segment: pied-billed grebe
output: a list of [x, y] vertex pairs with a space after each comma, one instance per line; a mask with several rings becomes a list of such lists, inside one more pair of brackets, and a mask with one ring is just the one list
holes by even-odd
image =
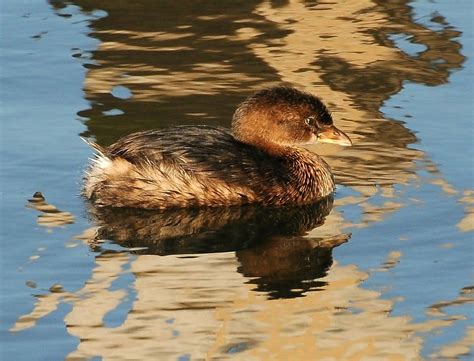
[[257, 203], [274, 206], [311, 203], [329, 195], [334, 191], [334, 182], [330, 167], [321, 157], [297, 146], [318, 142], [351, 145], [349, 137], [334, 126], [331, 116], [324, 104], [317, 97], [290, 87], [275, 87], [257, 92], [240, 104], [233, 117], [232, 133], [223, 128], [204, 126], [181, 126], [158, 130], [140, 132], [126, 136], [107, 148], [90, 143], [99, 152], [85, 175], [84, 195], [96, 205], [103, 206], [163, 209], [175, 207], [210, 206], [221, 206]]

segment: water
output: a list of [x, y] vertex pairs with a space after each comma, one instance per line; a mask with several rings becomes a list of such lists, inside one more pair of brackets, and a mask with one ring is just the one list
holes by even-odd
[[[473, 358], [473, 133], [472, 2], [398, 1], [322, 3], [314, 2], [250, 2], [214, 3], [141, 1], [96, 3], [81, 0], [40, 2], [6, 0], [1, 8], [1, 183], [2, 205], [1, 358], [6, 360], [103, 359], [150, 359], [171, 360], [236, 359], [240, 360], [469, 359]], [[254, 90], [284, 82], [318, 94], [330, 105], [336, 124], [354, 139], [354, 147], [314, 146], [332, 165], [339, 185], [333, 203], [275, 210], [258, 207], [156, 213], [128, 212], [97, 213], [89, 209], [79, 195], [82, 171], [92, 153], [78, 135], [106, 145], [133, 131], [183, 124], [229, 125], [234, 107]]]

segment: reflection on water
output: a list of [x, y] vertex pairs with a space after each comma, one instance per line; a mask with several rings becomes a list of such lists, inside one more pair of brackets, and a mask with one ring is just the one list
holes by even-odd
[[103, 239], [110, 239], [137, 254], [157, 255], [202, 254], [234, 251], [240, 264], [238, 272], [251, 279], [250, 283], [258, 284], [258, 290], [263, 290], [275, 298], [300, 296], [305, 292], [325, 285], [315, 279], [324, 277], [332, 263], [331, 248], [346, 242], [350, 235], [342, 234], [331, 237], [307, 237], [308, 232], [323, 224], [332, 207], [332, 197], [315, 204], [295, 207], [267, 208], [256, 206], [229, 208], [180, 209], [155, 212], [134, 210], [98, 209], [91, 209], [98, 227], [92, 243], [97, 252], [101, 249], [98, 243]]
[[63, 226], [69, 224], [74, 223], [74, 216], [69, 212], [61, 211], [53, 205], [48, 203], [45, 199], [41, 192], [36, 192], [28, 202], [27, 207], [34, 209], [40, 212], [37, 221], [38, 224], [45, 227], [54, 227]]
[[[340, 192], [333, 203], [331, 198], [314, 205], [274, 209], [255, 207], [144, 212], [128, 210], [88, 209], [91, 226], [68, 242], [65, 247], [90, 249], [95, 260], [90, 275], [78, 290], [70, 290], [51, 280], [51, 288], [36, 295], [34, 309], [25, 312], [9, 330], [16, 333], [37, 328], [64, 304], [72, 306], [63, 316], [67, 334], [79, 342], [69, 354], [68, 359], [88, 359], [97, 356], [107, 359], [197, 359], [288, 360], [421, 359], [427, 343], [427, 334], [441, 333], [469, 318], [464, 311], [455, 312], [449, 307], [472, 304], [472, 290], [468, 283], [432, 304], [424, 305], [427, 317], [414, 320], [411, 312], [394, 312], [398, 298], [385, 295], [390, 282], [379, 288], [367, 286], [367, 282], [383, 273], [394, 274], [402, 262], [412, 262], [405, 283], [417, 277], [418, 264], [435, 263], [436, 254], [406, 260], [403, 251], [388, 249], [385, 260], [375, 267], [364, 267], [364, 255], [354, 264], [339, 264], [334, 248], [348, 241], [350, 233], [366, 229], [377, 234], [380, 225], [420, 201], [421, 194], [406, 196], [399, 186], [418, 187], [426, 173], [435, 188], [465, 205], [465, 216], [454, 223], [461, 232], [472, 231], [472, 189], [461, 190], [448, 183], [438, 168], [418, 146], [419, 138], [403, 121], [391, 119], [381, 112], [382, 105], [408, 82], [435, 86], [447, 83], [451, 73], [465, 62], [458, 38], [460, 34], [441, 14], [434, 14], [422, 25], [414, 19], [413, 9], [406, 0], [333, 2], [289, 1], [233, 1], [224, 5], [218, 2], [124, 1], [99, 2], [90, 0], [48, 1], [55, 14], [67, 19], [73, 11], [89, 16], [90, 35], [99, 41], [96, 49], [73, 48], [73, 55], [87, 70], [82, 90], [90, 106], [76, 110], [87, 128], [82, 134], [105, 146], [134, 131], [183, 124], [229, 125], [235, 106], [253, 91], [285, 82], [318, 95], [329, 105], [336, 123], [354, 139], [355, 146], [344, 150], [334, 146], [312, 147], [333, 165]], [[459, 358], [470, 353], [472, 329], [460, 325], [461, 335], [429, 350], [434, 359]], [[60, 211], [37, 193], [27, 206], [40, 211], [39, 225], [64, 226], [75, 221], [71, 213]], [[350, 217], [350, 208], [359, 210], [360, 218]], [[59, 261], [53, 258], [51, 268], [61, 267]], [[407, 226], [400, 233], [417, 234]], [[414, 253], [424, 253], [428, 248], [415, 248]]]
[[[255, 207], [218, 209], [174, 210], [156, 212], [128, 210], [91, 209], [95, 227], [79, 236], [98, 252], [93, 273], [82, 289], [71, 293], [57, 285], [47, 294], [39, 297], [35, 309], [29, 314], [21, 317], [11, 331], [21, 331], [35, 326], [37, 322], [58, 308], [59, 304], [65, 302], [72, 305], [72, 309], [64, 319], [69, 333], [82, 340], [70, 358], [88, 358], [99, 354], [106, 359], [149, 358], [157, 354], [170, 359], [182, 357], [184, 352], [190, 352], [194, 358], [228, 358], [245, 351], [245, 359], [304, 359], [323, 356], [350, 358], [359, 355], [385, 357], [416, 357], [421, 339], [413, 336], [416, 330], [428, 330], [452, 323], [458, 317], [417, 325], [410, 324], [408, 317], [393, 317], [389, 315], [393, 302], [380, 299], [380, 293], [362, 289], [359, 285], [369, 276], [355, 267], [334, 265], [331, 269], [333, 248], [347, 241], [348, 234], [322, 236], [337, 227], [338, 217], [331, 217], [332, 198], [317, 204], [294, 208], [266, 209]], [[116, 289], [113, 285], [128, 273], [134, 276], [130, 286]], [[392, 255], [380, 269], [387, 270], [394, 261]], [[112, 317], [118, 325], [110, 326], [106, 320]], [[396, 346], [403, 339], [403, 352]], [[113, 243], [122, 246], [115, 250]], [[380, 342], [372, 341], [376, 336]]]
[[131, 209], [95, 208], [91, 207], [90, 211], [99, 227], [97, 239], [111, 239], [125, 247], [133, 248], [140, 247], [145, 247], [143, 253], [161, 255], [196, 253], [228, 252], [247, 248], [271, 238], [278, 237], [293, 237], [302, 236], [308, 231], [324, 223], [325, 217], [329, 214], [334, 200], [330, 197], [314, 204], [296, 207], [268, 208], [257, 206], [218, 208], [173, 209], [159, 211], [147, 211]]

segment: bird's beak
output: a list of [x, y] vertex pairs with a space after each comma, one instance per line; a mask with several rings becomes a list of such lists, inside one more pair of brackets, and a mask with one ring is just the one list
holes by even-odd
[[318, 138], [318, 142], [322, 143], [326, 143], [337, 144], [343, 146], [351, 146], [352, 142], [350, 138], [343, 132], [334, 126], [330, 126], [330, 127], [318, 132], [317, 136]]

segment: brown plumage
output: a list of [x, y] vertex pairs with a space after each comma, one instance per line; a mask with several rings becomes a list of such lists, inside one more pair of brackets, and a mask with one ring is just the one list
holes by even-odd
[[331, 116], [322, 102], [316, 97], [289, 87], [276, 87], [258, 92], [242, 103], [235, 112], [232, 125], [232, 132], [224, 128], [203, 126], [181, 126], [132, 134], [121, 139], [106, 149], [92, 143], [98, 154], [85, 175], [84, 195], [96, 205], [103, 206], [144, 208], [160, 208], [235, 205], [253, 203], [268, 205], [302, 204], [314, 202], [333, 193], [334, 183], [330, 168], [321, 157], [297, 146], [318, 141], [350, 145], [350, 140], [345, 134], [333, 126]]

